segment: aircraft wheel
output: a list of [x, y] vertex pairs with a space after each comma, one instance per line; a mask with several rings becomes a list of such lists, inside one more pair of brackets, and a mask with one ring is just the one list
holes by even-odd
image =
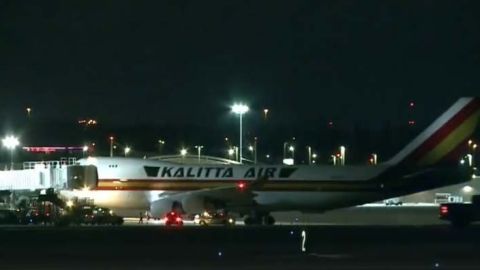
[[256, 221], [255, 219], [249, 216], [247, 216], [244, 220], [245, 225], [251, 225], [258, 224], [254, 221]]
[[270, 215], [266, 215], [268, 216], [265, 216], [263, 220], [265, 225], [274, 225], [275, 223], [275, 219]]

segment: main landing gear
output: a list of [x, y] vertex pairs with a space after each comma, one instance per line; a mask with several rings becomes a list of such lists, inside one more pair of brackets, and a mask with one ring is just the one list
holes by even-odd
[[260, 215], [261, 214], [256, 214], [254, 215], [250, 215], [245, 217], [244, 221], [245, 225], [273, 225], [275, 224], [275, 220], [272, 216], [268, 214], [264, 214]]

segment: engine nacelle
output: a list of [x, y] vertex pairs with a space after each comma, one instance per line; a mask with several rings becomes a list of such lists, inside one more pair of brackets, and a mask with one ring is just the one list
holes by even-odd
[[164, 199], [152, 202], [150, 206], [150, 212], [153, 217], [163, 217], [166, 213], [170, 211], [174, 211], [185, 214], [192, 214], [201, 213], [205, 211], [215, 210], [216, 208], [214, 203], [208, 200], [202, 196], [187, 196], [179, 201], [171, 199]]
[[201, 213], [206, 210], [208, 210], [208, 205], [206, 202], [205, 198], [200, 196], [188, 196], [182, 200], [182, 207], [185, 212], [191, 214], [197, 213]]
[[151, 203], [150, 208], [150, 212], [153, 217], [158, 218], [163, 218], [166, 213], [172, 210], [173, 204], [174, 206], [174, 201], [166, 199], [162, 199], [162, 200], [155, 201]]

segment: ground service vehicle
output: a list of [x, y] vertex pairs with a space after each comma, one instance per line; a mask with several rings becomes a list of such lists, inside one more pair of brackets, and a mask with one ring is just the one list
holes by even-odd
[[475, 221], [480, 221], [480, 195], [473, 195], [471, 203], [445, 203], [440, 205], [440, 219], [450, 221], [453, 226], [458, 227], [463, 227]]
[[390, 199], [384, 200], [385, 205], [390, 206], [401, 206], [403, 203], [400, 198], [392, 198]]
[[166, 214], [164, 219], [165, 221], [165, 225], [168, 226], [176, 225], [177, 226], [181, 226], [183, 225], [183, 221], [182, 217], [176, 212], [172, 211]]
[[124, 222], [123, 218], [113, 213], [113, 211], [108, 208], [104, 208], [88, 205], [83, 205], [79, 206], [75, 206], [71, 207], [65, 211], [64, 215], [59, 218], [57, 225], [65, 225], [74, 224], [79, 225], [83, 224], [88, 225], [120, 225]]
[[222, 212], [208, 213], [210, 212], [205, 212], [198, 216], [198, 219], [195, 220], [198, 224], [206, 226], [207, 225], [235, 225], [235, 221], [234, 217], [231, 216]]
[[1, 209], [0, 212], [0, 224], [19, 224], [20, 222], [20, 221], [17, 215], [17, 211], [13, 210], [5, 209]]

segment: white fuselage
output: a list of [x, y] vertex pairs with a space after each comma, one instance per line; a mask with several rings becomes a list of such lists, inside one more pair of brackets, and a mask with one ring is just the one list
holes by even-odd
[[68, 197], [88, 197], [94, 200], [96, 204], [114, 209], [120, 214], [138, 216], [139, 211], [149, 210], [152, 203], [165, 195], [202, 189], [214, 188], [234, 184], [240, 181], [252, 182], [264, 177], [268, 178], [261, 190], [255, 191], [255, 200], [258, 207], [267, 211], [294, 211], [292, 210], [319, 212], [329, 209], [352, 206], [382, 199], [382, 193], [375, 189], [352, 188], [363, 184], [367, 180], [375, 178], [387, 168], [386, 166], [279, 166], [263, 165], [259, 166], [249, 165], [192, 165], [174, 164], [155, 160], [123, 158], [91, 158], [78, 161], [81, 165], [96, 165], [98, 172], [98, 189], [87, 191], [64, 191], [63, 194]]

